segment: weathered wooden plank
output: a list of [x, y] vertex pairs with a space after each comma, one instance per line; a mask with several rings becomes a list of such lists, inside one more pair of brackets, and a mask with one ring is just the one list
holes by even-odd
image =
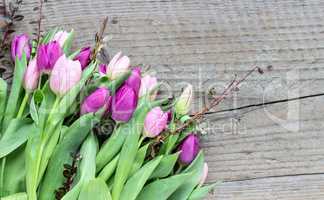
[[211, 200], [322, 200], [324, 195], [324, 175], [305, 175], [303, 176], [295, 176], [281, 177], [261, 179], [242, 181], [224, 183], [214, 191], [212, 195], [208, 198]]

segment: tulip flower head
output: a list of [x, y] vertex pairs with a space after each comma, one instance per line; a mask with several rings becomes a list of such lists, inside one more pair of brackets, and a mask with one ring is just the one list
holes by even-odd
[[14, 37], [11, 44], [11, 56], [13, 60], [15, 60], [17, 55], [19, 59], [21, 59], [24, 52], [26, 54], [27, 60], [29, 60], [31, 53], [31, 46], [29, 42], [29, 38], [28, 35], [24, 34], [22, 34]]
[[115, 121], [124, 122], [128, 122], [132, 116], [134, 111], [135, 111], [137, 104], [138, 98], [136, 94], [135, 90], [126, 84], [124, 84], [117, 92], [113, 99], [111, 109], [112, 107], [112, 117]]
[[198, 154], [200, 150], [200, 145], [198, 136], [194, 134], [191, 134], [185, 138], [182, 143], [180, 147], [181, 152], [179, 158], [181, 163], [185, 165], [189, 165], [196, 157]]
[[130, 66], [130, 61], [129, 57], [125, 56], [122, 55], [122, 52], [119, 52], [113, 57], [108, 65], [107, 72], [108, 77], [112, 80], [114, 80], [119, 76], [127, 72]]
[[97, 89], [87, 97], [86, 98], [83, 102], [81, 106], [81, 113], [82, 115], [87, 113], [96, 112], [102, 108], [108, 109], [110, 106], [111, 102], [111, 98], [109, 90], [106, 88], [102, 87]]
[[[157, 78], [149, 75], [147, 75], [142, 78], [142, 81], [139, 94], [140, 97], [144, 96], [148, 93], [149, 93], [157, 86], [158, 82], [157, 83]], [[153, 100], [156, 98], [157, 93], [155, 93], [150, 97], [152, 101]]]
[[189, 84], [184, 90], [183, 92], [177, 101], [175, 105], [175, 112], [179, 115], [185, 115], [190, 111], [193, 95], [193, 89], [192, 85]]
[[57, 41], [61, 47], [63, 47], [65, 42], [68, 38], [70, 33], [69, 33], [65, 31], [59, 31], [54, 35], [53, 40], [53, 41]]
[[208, 169], [208, 164], [206, 163], [204, 163], [203, 169], [199, 184], [200, 187], [206, 182], [208, 174], [209, 168]]
[[138, 67], [137, 67], [133, 69], [131, 74], [125, 82], [125, 84], [132, 88], [133, 88], [133, 89], [138, 96], [138, 94], [140, 89], [141, 83], [141, 69]]
[[80, 52], [74, 59], [74, 60], [78, 60], [81, 64], [82, 69], [85, 69], [89, 64], [91, 60], [91, 48], [89, 47], [85, 47], [83, 48], [82, 48]]
[[61, 96], [65, 95], [66, 93], [80, 81], [82, 73], [81, 65], [79, 61], [73, 61], [69, 59], [64, 55], [62, 55], [57, 61], [51, 73], [49, 81], [50, 82], [50, 86], [52, 90], [56, 95]]
[[63, 55], [63, 52], [58, 42], [56, 41], [52, 41], [51, 43], [45, 44], [40, 45], [37, 52], [37, 63], [39, 70], [40, 71], [49, 74], [53, 68], [58, 59]]
[[38, 81], [39, 79], [40, 73], [37, 66], [37, 62], [35, 58], [34, 59], [30, 61], [26, 70], [24, 74], [24, 78], [23, 85], [25, 89], [27, 92], [31, 92], [35, 90], [36, 89], [38, 85]]
[[168, 117], [168, 113], [164, 113], [160, 107], [156, 107], [152, 109], [147, 115], [144, 122], [144, 136], [151, 138], [153, 138], [157, 136], [167, 127]]
[[99, 73], [101, 76], [105, 76], [107, 71], [107, 65], [103, 64], [100, 64], [98, 69]]

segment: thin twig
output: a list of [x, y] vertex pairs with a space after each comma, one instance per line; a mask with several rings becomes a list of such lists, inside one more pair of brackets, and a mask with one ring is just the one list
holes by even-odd
[[182, 131], [193, 123], [197, 121], [202, 118], [205, 114], [218, 105], [230, 94], [231, 94], [233, 90], [234, 90], [252, 74], [253, 72], [258, 71], [262, 71], [259, 67], [255, 67], [246, 74], [242, 79], [238, 80], [235, 79], [237, 78], [235, 75], [235, 77], [231, 82], [225, 89], [221, 95], [213, 99], [213, 100], [210, 104], [205, 107], [200, 111], [196, 113], [187, 121], [181, 126], [171, 133], [172, 134], [176, 134]]
[[100, 50], [102, 46], [103, 38], [105, 31], [107, 27], [108, 21], [108, 15], [103, 21], [103, 22], [100, 28], [99, 32], [96, 33], [96, 39], [95, 37], [96, 41], [95, 48], [93, 52], [92, 59], [95, 59], [100, 51]]
[[40, 43], [41, 33], [41, 29], [42, 17], [43, 1], [44, 0], [40, 0], [39, 3], [40, 4], [39, 7], [39, 17], [38, 24], [37, 37], [37, 41], [38, 45]]

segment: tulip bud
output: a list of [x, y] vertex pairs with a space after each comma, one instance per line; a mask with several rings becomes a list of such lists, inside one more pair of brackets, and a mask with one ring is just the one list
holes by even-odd
[[107, 70], [107, 66], [104, 64], [100, 64], [98, 70], [100, 75], [104, 76], [105, 75], [106, 75]]
[[60, 31], [56, 33], [53, 38], [53, 41], [57, 41], [61, 47], [63, 47], [65, 42], [68, 38], [70, 33], [69, 33], [65, 31]]
[[[142, 78], [142, 79], [139, 95], [140, 97], [144, 96], [148, 93], [152, 91], [157, 85], [158, 84], [157, 79], [158, 78], [148, 75], [147, 75]], [[153, 100], [155, 99], [157, 94], [155, 93], [156, 94], [152, 94], [151, 99]]]
[[137, 97], [136, 93], [133, 88], [130, 87], [126, 84], [124, 84], [117, 92], [115, 96], [113, 97], [112, 110], [112, 118], [116, 121], [127, 122], [132, 116], [134, 111], [135, 111], [137, 104], [138, 97]]
[[193, 89], [192, 85], [189, 84], [184, 90], [183, 92], [177, 101], [175, 105], [175, 112], [180, 115], [186, 115], [190, 110], [191, 105], [193, 96]]
[[11, 44], [11, 56], [13, 60], [15, 60], [17, 55], [20, 60], [22, 58], [23, 52], [25, 52], [27, 59], [28, 60], [29, 60], [31, 52], [31, 46], [29, 42], [29, 38], [28, 35], [24, 34], [22, 34], [14, 37]]
[[166, 128], [168, 119], [168, 113], [164, 113], [160, 107], [156, 107], [152, 109], [147, 115], [144, 122], [144, 134], [146, 137], [153, 138], [157, 136]]
[[173, 115], [172, 111], [171, 110], [167, 112], [168, 118], [167, 123], [170, 123], [172, 121]]
[[27, 92], [31, 92], [35, 90], [36, 89], [38, 85], [38, 81], [39, 79], [40, 73], [37, 66], [37, 62], [35, 58], [30, 61], [28, 66], [25, 72], [24, 76], [24, 80], [23, 85], [25, 89]]
[[82, 70], [88, 66], [91, 60], [91, 48], [89, 47], [84, 47], [80, 52], [74, 59], [74, 60], [78, 60], [81, 64]]
[[79, 61], [73, 61], [69, 59], [64, 55], [62, 55], [57, 61], [51, 73], [49, 80], [51, 89], [56, 95], [61, 96], [65, 95], [66, 93], [80, 81], [82, 73], [81, 65]]
[[199, 185], [200, 187], [206, 182], [208, 174], [208, 169], [209, 171], [208, 164], [206, 163], [204, 163], [203, 171], [200, 179]]
[[108, 65], [108, 69], [107, 73], [108, 77], [112, 80], [114, 80], [119, 76], [127, 72], [130, 66], [130, 59], [126, 56], [122, 56], [122, 52], [119, 52], [114, 56]]
[[138, 67], [137, 67], [133, 69], [131, 74], [127, 80], [126, 79], [125, 84], [132, 88], [135, 92], [138, 97], [138, 93], [141, 85], [141, 69]]
[[196, 157], [200, 150], [199, 138], [195, 134], [191, 134], [185, 138], [180, 147], [181, 152], [179, 157], [182, 164], [189, 165]]
[[92, 112], [97, 112], [99, 109], [103, 108], [108, 109], [110, 106], [111, 102], [111, 98], [109, 90], [107, 88], [101, 87], [103, 88], [99, 88], [89, 95], [83, 102], [81, 106], [81, 115]]
[[63, 55], [63, 52], [58, 42], [57, 41], [53, 41], [48, 44], [43, 44], [39, 46], [37, 53], [37, 63], [39, 70], [40, 71], [46, 73], [50, 73], [58, 59]]

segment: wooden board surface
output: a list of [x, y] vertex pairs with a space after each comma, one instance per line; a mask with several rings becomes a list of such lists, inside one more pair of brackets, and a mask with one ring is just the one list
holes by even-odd
[[[231, 81], [235, 74], [242, 76], [256, 65], [265, 69], [265, 75], [254, 74], [241, 86], [239, 90], [214, 111], [224, 110], [245, 106], [250, 108], [211, 114], [207, 116], [208, 134], [202, 138], [210, 168], [209, 182], [221, 179], [227, 181], [210, 195], [209, 199], [232, 200], [304, 200], [308, 199], [317, 200], [323, 199], [324, 147], [323, 125], [324, 117], [324, 97], [320, 96], [269, 105], [265, 107], [251, 106], [261, 103], [312, 95], [324, 92], [324, 2], [320, 0], [174, 0], [149, 0], [48, 0], [44, 9], [44, 29], [61, 25], [65, 28], [74, 28], [78, 34], [76, 38], [80, 45], [91, 45], [100, 22], [104, 16], [109, 16], [108, 34], [113, 38], [108, 43], [111, 54], [121, 50], [130, 56], [133, 64], [145, 64], [150, 66], [166, 84], [163, 94], [178, 93], [187, 82], [195, 85], [195, 105], [193, 110], [197, 110], [211, 98], [207, 95], [213, 87], [216, 94], [220, 93], [227, 83]], [[38, 0], [29, 0], [24, 3], [22, 11], [26, 17], [20, 31], [33, 32], [35, 25], [28, 23], [37, 19], [37, 13], [32, 9], [38, 5]]]

